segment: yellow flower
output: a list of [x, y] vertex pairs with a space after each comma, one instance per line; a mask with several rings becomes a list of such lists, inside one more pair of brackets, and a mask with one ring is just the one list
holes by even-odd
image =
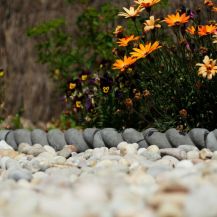
[[217, 7], [214, 6], [212, 9], [212, 11], [217, 12]]
[[199, 70], [198, 71], [198, 75], [202, 75], [205, 79], [206, 76], [209, 80], [212, 79], [212, 78], [217, 72], [216, 60], [211, 59], [207, 56], [206, 55], [203, 61], [203, 63], [197, 63], [196, 66], [200, 66]]
[[107, 93], [106, 94], [109, 92], [110, 88], [109, 86], [105, 86], [101, 89], [103, 89], [103, 93]]
[[123, 8], [125, 12], [121, 12], [117, 15], [120, 16], [124, 16], [126, 18], [134, 18], [140, 15], [141, 11], [143, 11], [143, 8], [139, 8], [135, 9], [135, 8], [131, 6], [130, 9], [128, 9], [124, 7]]
[[123, 32], [124, 31], [123, 27], [124, 26], [118, 25], [113, 33], [113, 34], [117, 35]]
[[161, 28], [161, 26], [162, 25], [158, 24], [155, 23], [161, 19], [157, 19], [155, 20], [154, 16], [150, 16], [149, 20], [146, 20], [144, 24], [145, 25], [144, 30], [146, 32], [147, 32], [154, 29], [155, 28]]
[[217, 32], [217, 26], [210, 24], [212, 25], [200, 25], [198, 28], [198, 35], [201, 36], [205, 36], [211, 34], [215, 34], [213, 33]]
[[60, 70], [59, 69], [55, 69], [54, 71], [54, 75], [59, 76], [60, 74]]
[[0, 78], [4, 76], [5, 73], [3, 69], [0, 69]]
[[195, 35], [196, 34], [196, 30], [194, 26], [189, 26], [186, 30], [186, 32], [190, 33], [191, 35]]
[[76, 83], [74, 83], [70, 82], [69, 85], [69, 89], [71, 90], [75, 89], [76, 85]]
[[76, 109], [77, 108], [81, 108], [81, 101], [76, 101], [75, 104]]
[[133, 35], [129, 36], [119, 39], [120, 40], [116, 43], [118, 43], [120, 47], [124, 47], [128, 46], [128, 44], [129, 42], [138, 40], [140, 37], [139, 36], [135, 37], [136, 36]]
[[159, 0], [134, 0], [134, 2], [140, 5], [140, 7], [144, 8], [148, 9], [146, 8], [151, 8], [151, 7], [161, 1]]
[[210, 7], [212, 7], [214, 5], [212, 1], [213, 0], [204, 0], [204, 4]]
[[156, 43], [155, 41], [152, 45], [151, 42], [147, 43], [145, 46], [142, 44], [139, 45], [139, 48], [133, 48], [134, 52], [132, 52], [130, 53], [132, 57], [137, 59], [144, 58], [149, 54], [156, 50], [157, 49], [161, 47], [160, 45], [159, 47], [159, 43], [157, 40]]
[[113, 64], [113, 69], [119, 69], [121, 72], [128, 68], [128, 67], [134, 63], [135, 63], [136, 59], [131, 57], [124, 56], [124, 57], [123, 61], [122, 59], [115, 60], [117, 61]]
[[177, 12], [176, 14], [172, 14], [167, 16], [164, 20], [168, 25], [169, 26], [178, 26], [180, 25], [188, 22], [190, 18], [190, 16], [186, 16], [186, 13], [184, 13], [180, 16], [181, 15]]
[[217, 34], [216, 34], [212, 37], [214, 38], [213, 43], [217, 43]]
[[85, 74], [81, 76], [81, 80], [83, 81], [87, 80], [87, 74]]

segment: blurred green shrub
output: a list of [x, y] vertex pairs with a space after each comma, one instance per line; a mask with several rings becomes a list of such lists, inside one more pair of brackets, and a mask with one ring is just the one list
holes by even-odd
[[[81, 74], [87, 72], [91, 74], [90, 84], [94, 84], [100, 76], [100, 67], [104, 70], [110, 69], [113, 61], [112, 49], [113, 45], [113, 36], [112, 32], [116, 23], [118, 10], [115, 6], [110, 3], [99, 4], [98, 8], [91, 6], [91, 1], [79, 1], [83, 6], [83, 11], [77, 19], [77, 35], [72, 35], [67, 29], [67, 24], [63, 18], [56, 19], [42, 23], [27, 30], [27, 35], [36, 41], [36, 48], [39, 62], [47, 65], [51, 76], [57, 83], [61, 92], [64, 96], [65, 108], [64, 112], [67, 116], [67, 118], [60, 118], [63, 120], [70, 118], [76, 121], [77, 125], [86, 125], [86, 122], [82, 120], [87, 116], [86, 111], [81, 114], [77, 114], [74, 110], [73, 104], [75, 101], [73, 97], [83, 98], [83, 100], [90, 100], [90, 95], [92, 96], [91, 90], [87, 91], [90, 87], [86, 84], [82, 87], [75, 90], [72, 88], [72, 84], [77, 78], [79, 81]], [[71, 3], [76, 3], [72, 1], [68, 1]]]

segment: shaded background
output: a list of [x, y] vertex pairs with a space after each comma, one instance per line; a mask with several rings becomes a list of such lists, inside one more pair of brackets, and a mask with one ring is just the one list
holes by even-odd
[[[41, 121], [45, 122], [60, 115], [62, 108], [60, 96], [56, 90], [55, 85], [47, 72], [47, 67], [36, 62], [37, 58], [36, 51], [34, 48], [35, 41], [27, 36], [26, 33], [27, 29], [38, 24], [55, 18], [64, 17], [67, 23], [70, 28], [69, 31], [76, 36], [75, 22], [77, 17], [82, 12], [82, 7], [78, 4], [69, 4], [64, 0], [36, 0], [32, 1], [28, 0], [0, 0], [0, 67], [4, 68], [6, 72], [5, 78], [4, 97], [5, 108], [2, 115], [6, 116], [9, 114], [14, 115], [19, 112], [22, 112], [23, 117], [30, 120], [34, 123]], [[173, 7], [183, 4], [193, 5], [198, 3], [198, 1], [179, 1], [170, 0], [170, 5]], [[103, 2], [102, 0], [92, 1], [96, 5]], [[121, 1], [113, 0], [114, 3], [118, 4]], [[122, 2], [121, 6], [125, 6], [126, 4]]]

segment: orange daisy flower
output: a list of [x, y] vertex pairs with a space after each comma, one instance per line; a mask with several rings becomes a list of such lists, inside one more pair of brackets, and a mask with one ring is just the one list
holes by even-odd
[[203, 61], [203, 63], [197, 63], [196, 66], [200, 66], [199, 70], [198, 71], [198, 75], [202, 75], [205, 79], [206, 76], [209, 80], [212, 79], [213, 75], [214, 77], [216, 73], [217, 75], [217, 69], [216, 60], [211, 59], [207, 56], [206, 55]]
[[161, 1], [159, 0], [134, 0], [134, 1], [137, 5], [138, 3], [140, 7], [145, 8], [149, 8], [158, 3], [159, 2]]
[[181, 15], [177, 12], [176, 14], [172, 14], [167, 16], [164, 20], [168, 25], [169, 26], [178, 26], [180, 25], [188, 22], [190, 18], [190, 16], [186, 16], [186, 13], [184, 13]]
[[212, 25], [200, 25], [198, 28], [198, 35], [201, 36], [205, 36], [210, 34], [214, 34], [217, 30], [217, 26], [210, 24]]
[[116, 60], [116, 61], [113, 65], [113, 69], [118, 69], [122, 72], [126, 70], [124, 69], [126, 69], [131, 65], [134, 63], [135, 63], [136, 59], [131, 57], [124, 56], [124, 59], [120, 59]]
[[150, 16], [149, 20], [146, 20], [144, 24], [145, 25], [144, 30], [146, 32], [147, 32], [154, 29], [155, 28], [161, 28], [161, 26], [162, 25], [155, 23], [161, 19], [157, 19], [155, 20], [154, 16]]
[[212, 11], [217, 12], [217, 7], [214, 7], [213, 6]]
[[118, 25], [113, 33], [113, 34], [117, 35], [123, 32], [124, 30], [123, 26], [119, 25]]
[[204, 0], [204, 4], [210, 7], [211, 7], [215, 4], [211, 1], [213, 0]]
[[129, 42], [138, 40], [140, 37], [138, 36], [134, 37], [136, 36], [133, 35], [129, 36], [119, 39], [119, 41], [117, 42], [120, 47], [124, 47], [128, 46]]
[[130, 9], [128, 9], [124, 7], [123, 8], [125, 12], [121, 12], [117, 15], [120, 16], [124, 16], [126, 18], [134, 18], [140, 15], [141, 11], [145, 10], [143, 8], [139, 8], [135, 9], [135, 8], [131, 6]]
[[152, 45], [151, 42], [147, 43], [145, 46], [142, 44], [139, 45], [139, 48], [133, 48], [134, 52], [132, 52], [130, 53], [132, 57], [137, 59], [144, 58], [149, 54], [156, 50], [157, 49], [161, 47], [160, 45], [159, 47], [159, 43], [157, 40], [156, 43], [155, 41]]
[[186, 32], [190, 33], [191, 35], [195, 35], [196, 33], [196, 28], [193, 26], [189, 26], [186, 30]]
[[186, 109], [181, 109], [179, 112], [179, 114], [182, 118], [186, 118], [188, 115], [188, 113]]

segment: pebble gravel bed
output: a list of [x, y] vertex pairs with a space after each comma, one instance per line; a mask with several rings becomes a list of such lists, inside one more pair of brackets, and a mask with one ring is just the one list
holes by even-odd
[[180, 144], [175, 147], [163, 147], [159, 145], [153, 145], [145, 146], [138, 143], [133, 143], [122, 141], [113, 147], [95, 147], [78, 152], [78, 145], [66, 144], [61, 146], [54, 140], [56, 147], [46, 144], [32, 143], [32, 140], [22, 141], [17, 145], [18, 138], [15, 132], [15, 148], [10, 145], [4, 140], [0, 140], [0, 217], [124, 217], [217, 217], [217, 151], [202, 146], [198, 147], [192, 144]]

